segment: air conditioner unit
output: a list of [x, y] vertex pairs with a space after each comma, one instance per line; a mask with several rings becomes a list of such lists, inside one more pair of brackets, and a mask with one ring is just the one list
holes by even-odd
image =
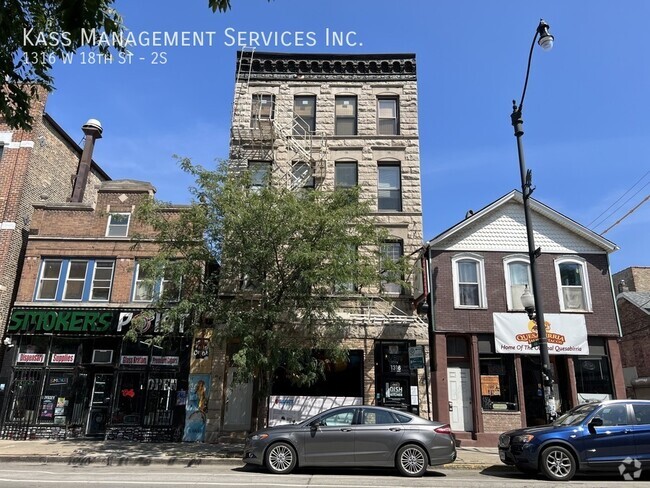
[[93, 349], [92, 364], [112, 364], [113, 358], [113, 350], [107, 350], [95, 349], [94, 351]]

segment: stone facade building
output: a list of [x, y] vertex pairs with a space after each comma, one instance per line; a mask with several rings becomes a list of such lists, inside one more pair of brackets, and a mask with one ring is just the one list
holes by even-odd
[[[539, 348], [534, 345], [537, 335], [534, 322], [530, 320], [521, 303], [521, 296], [531, 282], [527, 241], [521, 192], [513, 191], [477, 212], [469, 212], [465, 219], [432, 239], [426, 246], [432, 296], [432, 326], [434, 413], [438, 421], [449, 422], [461, 445], [495, 446], [500, 433], [511, 429], [545, 423]], [[616, 245], [532, 198], [530, 202], [536, 243], [542, 252], [537, 261], [553, 375], [555, 379], [554, 394], [557, 410], [563, 412], [580, 403], [607, 398], [625, 398], [619, 341], [620, 333], [609, 267], [609, 254], [617, 249]]]
[[[21, 270], [26, 243], [32, 220], [33, 205], [54, 201], [66, 201], [72, 194], [82, 150], [74, 140], [44, 110], [48, 93], [41, 89], [39, 99], [32, 102], [31, 113], [34, 119], [32, 131], [11, 129], [0, 119], [0, 338], [4, 338], [4, 333], [11, 305], [16, 296], [18, 279]], [[97, 185], [111, 178], [92, 160], [87, 179], [84, 183], [85, 194], [82, 201], [89, 203], [95, 200]], [[9, 379], [0, 373], [0, 386], [7, 385]], [[0, 342], [0, 366], [5, 349]], [[5, 388], [0, 388], [0, 403], [2, 403]]]
[[[250, 169], [254, 184], [262, 184], [269, 175], [274, 183], [297, 189], [308, 187], [317, 191], [359, 185], [362, 199], [370, 201], [377, 224], [387, 229], [391, 237], [382, 246], [383, 255], [395, 258], [415, 254], [422, 244], [422, 231], [416, 61], [413, 54], [292, 54], [243, 51], [238, 55], [230, 148], [232, 164]], [[329, 398], [322, 406], [332, 405], [333, 399], [391, 406], [418, 413], [426, 418], [429, 414], [424, 368], [409, 368], [409, 347], [427, 345], [427, 324], [414, 312], [413, 297], [397, 285], [389, 285], [384, 293], [374, 293], [365, 307], [351, 294], [348, 309], [341, 312], [350, 323], [347, 345], [350, 350], [350, 359], [345, 372], [319, 386], [299, 391], [276, 387], [271, 396], [270, 422], [301, 418], [300, 404], [315, 398]], [[233, 374], [229, 359], [236, 349], [228, 344], [221, 353], [224, 360], [213, 369], [213, 393], [210, 400], [208, 438], [222, 432], [250, 429], [251, 389], [249, 385], [230, 385]], [[284, 409], [273, 405], [296, 407]]]

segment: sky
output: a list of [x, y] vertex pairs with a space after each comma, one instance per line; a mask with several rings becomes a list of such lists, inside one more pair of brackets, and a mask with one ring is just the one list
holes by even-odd
[[[548, 22], [556, 43], [550, 52], [535, 47], [524, 110], [524, 146], [527, 165], [533, 172], [536, 199], [597, 232], [603, 232], [650, 194], [650, 56], [647, 21], [650, 16], [650, 2], [639, 0], [620, 2], [593, 0], [526, 2], [518, 0], [267, 0], [232, 0], [232, 11], [213, 14], [205, 1], [141, 0], [137, 2], [117, 1], [115, 6], [134, 35], [181, 31], [213, 32], [211, 45], [181, 47], [135, 46], [131, 62], [114, 57], [111, 63], [92, 63], [87, 53], [78, 52], [69, 63], [54, 63], [55, 91], [50, 96], [45, 110], [78, 142], [84, 137], [80, 128], [88, 118], [99, 118], [104, 128], [103, 139], [96, 144], [94, 159], [114, 179], [137, 179], [153, 182], [161, 200], [188, 203], [191, 179], [180, 170], [174, 154], [208, 166], [227, 155], [238, 40], [249, 45], [252, 31], [260, 36], [288, 31], [292, 46], [272, 43], [257, 50], [316, 53], [416, 53], [417, 59], [424, 237], [428, 240], [463, 219], [468, 209], [480, 209], [520, 185], [516, 142], [510, 122], [512, 100], [521, 96], [530, 46], [541, 17]], [[610, 256], [612, 272], [631, 266], [650, 266], [650, 200], [604, 235], [621, 248]], [[325, 44], [325, 30], [347, 33], [351, 44], [335, 48]], [[295, 45], [304, 40], [310, 31], [316, 45]]]

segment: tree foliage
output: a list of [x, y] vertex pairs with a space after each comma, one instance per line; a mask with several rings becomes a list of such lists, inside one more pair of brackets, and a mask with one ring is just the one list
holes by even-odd
[[[90, 32], [94, 29], [99, 34], [119, 34], [124, 28], [122, 18], [114, 8], [115, 0], [0, 0], [0, 78], [4, 83], [0, 85], [0, 115], [10, 127], [29, 130], [34, 122], [29, 110], [31, 100], [38, 97], [37, 84], [51, 92], [55, 84], [51, 71], [54, 63], [84, 46], [88, 46], [88, 38], [81, 35], [82, 31]], [[225, 12], [231, 8], [231, 0], [208, 0], [208, 6], [215, 12]], [[124, 47], [107, 45], [102, 43], [95, 47], [101, 54], [109, 54], [113, 47], [118, 51], [123, 51]]]
[[[340, 359], [346, 352], [341, 343], [346, 334], [346, 325], [338, 312], [351, 295], [359, 301], [365, 291], [376, 291], [386, 272], [400, 273], [399, 265], [380, 274], [378, 248], [385, 235], [372, 219], [368, 205], [360, 199], [357, 190], [317, 191], [293, 191], [271, 185], [261, 188], [251, 188], [248, 174], [229, 171], [225, 162], [216, 170], [209, 170], [183, 159], [181, 165], [196, 178], [193, 203], [177, 216], [165, 211], [166, 205], [154, 202], [141, 208], [137, 215], [155, 229], [161, 253], [148, 264], [160, 274], [164, 271], [183, 277], [183, 299], [177, 303], [159, 302], [160, 307], [170, 307], [166, 314], [176, 320], [191, 316], [195, 323], [213, 322], [213, 336], [217, 342], [238, 342], [241, 348], [232, 358], [241, 379], [256, 378], [262, 389], [268, 386], [272, 373], [281, 367], [286, 369], [286, 376], [300, 384], [312, 384], [322, 372], [324, 362], [312, 359], [311, 350], [325, 351], [325, 357]], [[220, 263], [219, 273], [206, 274], [204, 263]]]

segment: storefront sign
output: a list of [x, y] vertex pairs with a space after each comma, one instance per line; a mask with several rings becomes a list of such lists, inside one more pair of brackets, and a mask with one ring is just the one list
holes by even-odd
[[12, 312], [7, 330], [8, 334], [18, 334], [27, 333], [31, 334], [54, 333], [79, 335], [84, 334], [109, 335], [114, 334], [123, 334], [131, 328], [136, 328], [140, 334], [153, 334], [162, 319], [161, 313], [150, 310], [99, 310], [95, 309], [77, 310], [55, 309], [33, 309], [15, 308]]
[[[537, 324], [524, 314], [493, 313], [496, 353], [525, 354], [539, 354], [539, 349], [533, 345], [538, 341]], [[579, 355], [589, 355], [586, 325], [584, 315], [572, 314], [545, 314], [545, 326], [548, 343], [549, 354]]]
[[411, 370], [420, 368], [424, 368], [424, 354], [422, 346], [417, 346], [413, 347], [409, 347], [408, 349], [409, 363], [409, 367]]
[[17, 359], [17, 363], [44, 363], [46, 354], [36, 353], [19, 353]]
[[481, 396], [498, 396], [501, 394], [500, 389], [499, 375], [481, 375], [480, 379], [481, 383]]
[[52, 354], [51, 357], [51, 363], [62, 364], [73, 364], [75, 361], [75, 354]]
[[151, 361], [151, 365], [162, 366], [177, 366], [179, 363], [179, 356], [152, 356]]
[[122, 365], [148, 365], [148, 356], [126, 355], [128, 356], [121, 356], [120, 361]]

